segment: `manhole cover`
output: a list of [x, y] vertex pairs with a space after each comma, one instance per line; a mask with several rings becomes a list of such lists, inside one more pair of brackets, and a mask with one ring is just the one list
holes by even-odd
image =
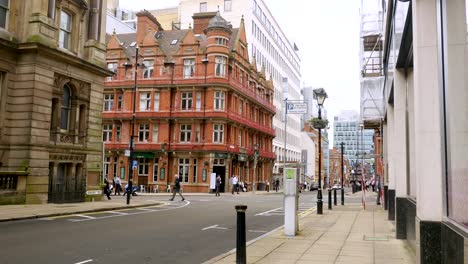
[[378, 237], [373, 237], [364, 235], [363, 238], [364, 241], [386, 241], [390, 240], [388, 238], [388, 236]]

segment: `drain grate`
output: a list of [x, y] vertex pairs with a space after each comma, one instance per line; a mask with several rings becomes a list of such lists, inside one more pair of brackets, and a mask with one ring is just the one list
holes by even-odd
[[388, 236], [378, 237], [373, 237], [364, 235], [363, 238], [364, 241], [387, 241], [389, 240]]

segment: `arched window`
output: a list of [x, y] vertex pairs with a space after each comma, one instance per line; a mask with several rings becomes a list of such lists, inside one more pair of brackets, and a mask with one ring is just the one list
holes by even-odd
[[71, 89], [68, 84], [63, 87], [63, 93], [61, 109], [60, 124], [60, 128], [64, 130], [68, 130], [69, 128], [70, 111], [71, 107], [71, 95], [72, 97]]

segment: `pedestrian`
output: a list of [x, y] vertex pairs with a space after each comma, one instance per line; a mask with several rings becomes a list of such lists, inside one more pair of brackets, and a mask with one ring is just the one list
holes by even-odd
[[110, 192], [110, 184], [108, 179], [106, 178], [104, 178], [104, 184], [105, 182], [104, 190], [103, 190], [105, 195], [107, 196], [108, 200], [110, 200], [111, 199], [110, 194], [111, 190]]
[[183, 202], [185, 199], [181, 192], [181, 187], [179, 177], [179, 175], [175, 174], [174, 177], [175, 177], [173, 190], [173, 194], [171, 199], [169, 200], [172, 201], [173, 201], [175, 197], [176, 193], [178, 193], [181, 197]]
[[216, 190], [215, 196], [220, 196], [221, 180], [221, 178], [219, 174], [216, 179], [216, 184], [215, 182]]
[[121, 181], [119, 177], [114, 177], [115, 187], [115, 191], [114, 195], [117, 195], [117, 192], [120, 197], [121, 193]]
[[270, 186], [269, 180], [266, 180], [266, 191], [269, 192]]
[[275, 191], [278, 192], [279, 188], [279, 179], [276, 179], [275, 184]]
[[238, 195], [239, 194], [238, 183], [238, 179], [236, 175], [232, 175], [231, 180], [231, 184], [232, 188], [231, 192], [234, 196], [234, 192], [236, 191]]

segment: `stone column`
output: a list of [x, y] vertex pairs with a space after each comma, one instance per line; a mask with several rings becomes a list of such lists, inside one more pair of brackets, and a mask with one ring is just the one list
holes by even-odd
[[[442, 114], [443, 108], [442, 85], [443, 79], [441, 73], [442, 62], [439, 53], [441, 46], [439, 41], [440, 27], [438, 15], [440, 11], [439, 1], [433, 0], [412, 1], [413, 23], [414, 80], [414, 102], [415, 138], [415, 151], [419, 154], [415, 156], [415, 166], [417, 193], [416, 238], [416, 255], [417, 263], [443, 263], [441, 256], [441, 228], [440, 223], [444, 212], [443, 163], [443, 121]], [[457, 16], [466, 9], [459, 8], [459, 12], [450, 13], [449, 19]], [[456, 2], [451, 0], [445, 2], [450, 3]], [[467, 27], [463, 22], [464, 31]]]
[[387, 137], [386, 135], [387, 141], [386, 143], [387, 147], [387, 165], [388, 169], [387, 173], [388, 177], [388, 220], [395, 220], [395, 188], [396, 188], [394, 156], [394, 145], [395, 141], [394, 134], [394, 126], [395, 128], [394, 119], [394, 106], [389, 104], [387, 107]]

